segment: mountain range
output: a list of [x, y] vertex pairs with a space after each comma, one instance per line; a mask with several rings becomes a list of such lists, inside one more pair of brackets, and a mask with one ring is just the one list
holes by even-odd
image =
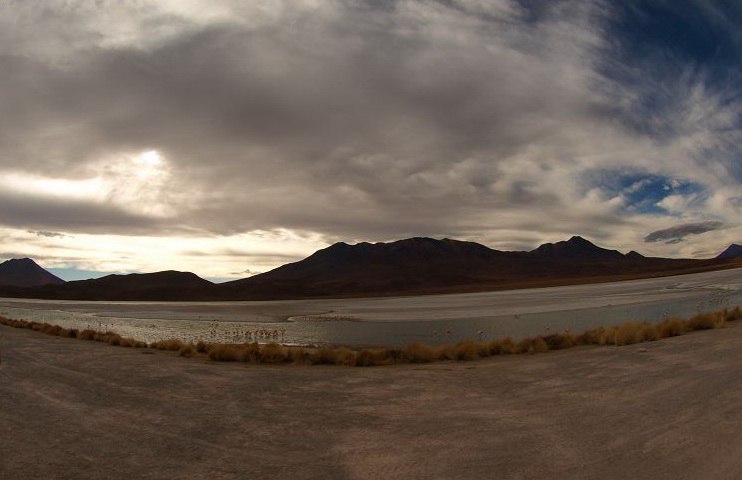
[[566, 241], [544, 244], [529, 252], [498, 251], [474, 242], [416, 237], [387, 243], [360, 243], [353, 245], [341, 242], [320, 250], [306, 258], [251, 277], [219, 284], [215, 284], [188, 272], [169, 271], [145, 274], [111, 275], [96, 279], [65, 282], [45, 271], [30, 259], [12, 260], [0, 264], [0, 296], [57, 299], [103, 300], [253, 300], [329, 297], [403, 295], [467, 292], [586, 283], [686, 273], [742, 266], [742, 246], [732, 245], [714, 259], [701, 260], [646, 257], [633, 251], [626, 254], [597, 246], [582, 237], [575, 236]]

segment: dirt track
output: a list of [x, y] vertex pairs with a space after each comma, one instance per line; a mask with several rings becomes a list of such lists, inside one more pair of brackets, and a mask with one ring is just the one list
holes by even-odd
[[559, 478], [580, 479], [737, 479], [742, 473], [742, 324], [721, 330], [704, 332], [637, 346], [582, 348], [531, 356], [490, 359], [478, 362], [371, 368], [250, 366], [189, 360], [164, 352], [153, 353], [49, 336], [0, 326], [4, 338], [0, 374], [0, 479], [265, 478], [298, 479], [348, 478], [503, 479]]

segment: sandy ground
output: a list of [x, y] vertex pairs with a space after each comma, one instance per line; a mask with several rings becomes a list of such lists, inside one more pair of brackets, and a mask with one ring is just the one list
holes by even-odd
[[581, 348], [532, 356], [488, 359], [480, 362], [368, 368], [272, 366], [212, 363], [181, 358], [166, 352], [152, 353], [56, 337], [0, 326], [4, 338], [0, 374], [0, 479], [262, 478], [305, 479], [429, 478], [433, 479], [738, 479], [742, 474], [742, 325], [637, 346]]

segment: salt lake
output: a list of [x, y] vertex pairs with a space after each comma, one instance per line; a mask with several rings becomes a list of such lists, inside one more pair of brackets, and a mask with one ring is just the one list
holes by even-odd
[[471, 339], [514, 338], [565, 331], [578, 332], [631, 320], [644, 320], [655, 323], [672, 316], [689, 317], [697, 313], [742, 305], [742, 268], [648, 279], [585, 285], [460, 294], [370, 298], [232, 302], [105, 302], [37, 300], [0, 298], [0, 316], [57, 324], [66, 328], [109, 330], [131, 338], [147, 341], [175, 338], [185, 341], [203, 340], [216, 342], [275, 341], [287, 344], [369, 346], [402, 346], [414, 341], [422, 341], [436, 345]]

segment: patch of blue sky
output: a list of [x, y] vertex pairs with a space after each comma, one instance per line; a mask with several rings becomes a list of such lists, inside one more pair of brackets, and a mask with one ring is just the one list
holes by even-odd
[[117, 272], [104, 272], [85, 270], [80, 270], [72, 268], [46, 268], [49, 272], [66, 281], [71, 281], [84, 280], [98, 278], [109, 275]]
[[591, 174], [588, 179], [589, 188], [598, 188], [605, 199], [620, 197], [623, 201], [623, 208], [628, 212], [642, 214], [666, 214], [670, 213], [660, 203], [669, 196], [678, 195], [686, 197], [702, 197], [706, 189], [702, 185], [685, 179], [675, 178], [659, 175], [636, 172], [628, 173], [602, 172], [598, 174]]
[[691, 0], [680, 2], [672, 0], [639, 0], [631, 2], [617, 2], [613, 7], [617, 13], [609, 27], [610, 37], [621, 40], [613, 45], [617, 47], [616, 53], [630, 63], [649, 59], [656, 68], [681, 61], [684, 66], [692, 65], [696, 67], [713, 69], [718, 74], [729, 74], [740, 71], [739, 48], [742, 42], [739, 26], [742, 21], [742, 4], [725, 0]]
[[606, 26], [606, 39], [604, 61], [598, 65], [601, 73], [634, 94], [617, 115], [628, 127], [658, 139], [671, 138], [678, 133], [673, 119], [678, 113], [678, 105], [682, 105], [689, 88], [700, 84], [709, 94], [714, 93], [721, 106], [736, 104], [739, 100], [739, 79], [742, 69], [739, 53], [742, 46], [742, 2], [732, 2], [725, 0], [691, 0], [680, 2], [672, 0], [639, 0], [630, 2], [615, 2], [611, 7], [614, 14]]

